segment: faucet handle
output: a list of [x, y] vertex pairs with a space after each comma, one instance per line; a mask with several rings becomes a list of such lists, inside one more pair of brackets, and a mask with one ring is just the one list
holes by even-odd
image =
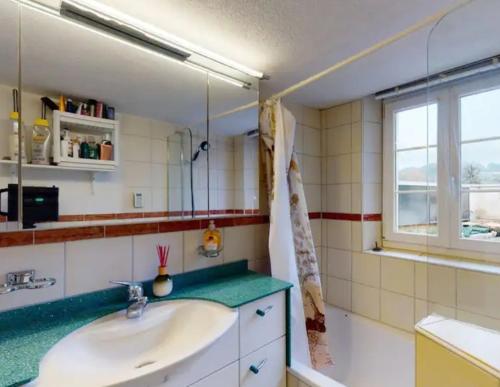
[[143, 297], [143, 286], [141, 282], [131, 281], [110, 281], [110, 284], [111, 283], [128, 287], [129, 301], [133, 301], [139, 299]]

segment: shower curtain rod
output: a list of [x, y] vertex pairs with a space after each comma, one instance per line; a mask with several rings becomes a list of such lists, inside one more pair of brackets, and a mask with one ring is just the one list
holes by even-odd
[[[322, 71], [299, 82], [279, 92], [272, 95], [269, 99], [274, 100], [281, 98], [293, 93], [310, 84], [332, 73], [369, 55], [425, 27], [438, 22], [450, 13], [474, 1], [475, 0], [462, 0], [455, 4], [444, 8], [436, 13], [421, 20], [400, 32], [373, 45], [341, 61]], [[259, 106], [259, 101], [252, 102], [216, 115], [210, 118], [221, 118], [240, 111]]]

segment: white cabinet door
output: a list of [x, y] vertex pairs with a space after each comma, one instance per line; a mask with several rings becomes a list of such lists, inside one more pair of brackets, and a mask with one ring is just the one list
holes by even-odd
[[239, 387], [239, 367], [238, 360], [230, 365], [199, 381], [191, 385], [190, 387]]
[[286, 310], [285, 293], [283, 291], [245, 305], [240, 308], [240, 358], [254, 351], [268, 343], [284, 335], [286, 330]]
[[286, 387], [286, 346], [285, 337], [283, 337], [240, 359], [240, 387]]
[[191, 358], [185, 360], [170, 369], [166, 370], [161, 376], [163, 379], [163, 383], [148, 384], [148, 386], [154, 385], [158, 387], [183, 387], [188, 386], [217, 370], [222, 368], [238, 360], [238, 326], [237, 322], [226, 333], [208, 348]]

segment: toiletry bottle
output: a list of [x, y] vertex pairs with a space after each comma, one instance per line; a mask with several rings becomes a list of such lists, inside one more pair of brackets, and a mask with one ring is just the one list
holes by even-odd
[[32, 144], [32, 164], [39, 164], [50, 165], [50, 145], [51, 133], [49, 127], [48, 121], [43, 118], [36, 119], [33, 127]]
[[[12, 125], [12, 132], [9, 137], [9, 141], [10, 159], [14, 161], [18, 161], [18, 155], [19, 143], [18, 130], [19, 124], [18, 126], [19, 112], [13, 112], [10, 114], [10, 118]], [[21, 145], [21, 154], [22, 162], [25, 163], [26, 161], [26, 156], [25, 147], [24, 136], [23, 134]]]
[[89, 145], [85, 137], [84, 136], [80, 145], [80, 158], [85, 159], [89, 159], [90, 151]]
[[102, 142], [99, 147], [99, 156], [100, 160], [112, 160], [113, 158], [113, 146], [110, 140], [112, 136], [108, 133], [106, 133]]
[[72, 157], [73, 157], [73, 149], [70, 137], [70, 133], [68, 129], [64, 129], [63, 131], [63, 135], [61, 139], [61, 157], [65, 158]]
[[97, 145], [93, 136], [89, 136], [88, 138], [89, 156], [88, 158], [91, 159], [98, 159], [98, 154]]
[[[12, 93], [13, 97], [13, 110], [10, 115], [10, 119], [11, 123], [12, 131], [9, 137], [9, 156], [12, 161], [17, 161], [19, 153], [19, 138], [18, 134], [19, 132], [19, 128], [18, 97], [18, 93], [17, 89], [13, 89]], [[26, 157], [24, 137], [24, 133], [20, 133], [22, 134], [21, 149], [21, 154], [22, 162], [25, 163], [26, 161]], [[21, 125], [21, 131], [23, 131], [23, 127]]]
[[213, 220], [210, 220], [208, 228], [205, 231], [203, 235], [203, 244], [205, 251], [210, 252], [217, 252], [220, 248], [222, 243], [221, 232], [217, 229]]
[[73, 151], [72, 157], [78, 159], [80, 156], [80, 139], [81, 138], [77, 137], [72, 140], [72, 153]]

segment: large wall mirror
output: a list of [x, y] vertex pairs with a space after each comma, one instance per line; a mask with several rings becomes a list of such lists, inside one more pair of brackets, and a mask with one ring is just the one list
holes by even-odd
[[[20, 11], [17, 3], [9, 1], [3, 1], [0, 6], [0, 113], [0, 221], [0, 231], [12, 231], [17, 230], [18, 222], [6, 222], [9, 204], [6, 190], [9, 184], [15, 184], [19, 181], [17, 177], [18, 169], [18, 138], [17, 133], [19, 114], [19, 99], [17, 93], [19, 82], [18, 60]], [[14, 211], [12, 202], [10, 212]]]
[[[258, 210], [257, 123], [258, 79], [217, 62], [206, 72], [207, 59], [192, 56], [198, 63], [188, 63], [182, 50], [166, 50], [162, 42], [146, 40], [133, 29], [116, 32], [115, 26], [100, 26], [92, 14], [82, 14], [59, 0], [30, 1], [28, 6], [18, 6], [15, 2], [5, 1], [0, 4], [2, 23], [2, 56], [0, 60], [0, 83], [2, 123], [0, 185], [6, 191], [2, 196], [3, 230], [15, 228], [17, 214], [12, 213], [17, 204], [17, 165], [10, 155], [9, 138], [13, 130], [9, 115], [13, 109], [12, 90], [18, 90], [21, 98], [23, 144], [26, 156], [22, 163], [23, 227], [39, 229], [74, 225], [78, 222], [114, 221], [119, 219], [160, 218], [172, 219], [254, 213]], [[18, 55], [18, 29], [22, 44]], [[19, 70], [22, 84], [17, 84]], [[242, 105], [253, 106], [239, 110]]]

